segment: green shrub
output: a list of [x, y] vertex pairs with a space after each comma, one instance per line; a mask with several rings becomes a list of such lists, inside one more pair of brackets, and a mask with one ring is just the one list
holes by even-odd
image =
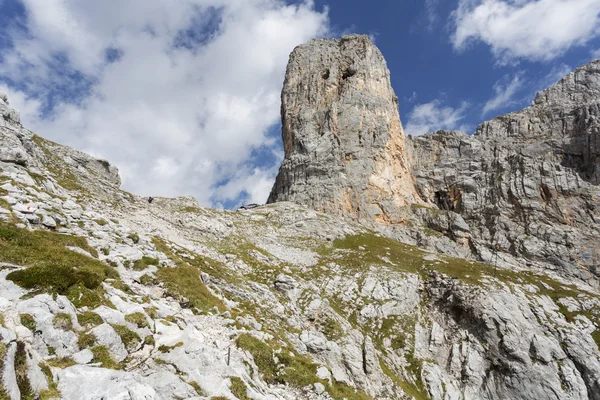
[[73, 326], [71, 315], [70, 315], [66, 313], [60, 313], [56, 315], [55, 315], [53, 319], [53, 326], [57, 329], [61, 329], [66, 331], [71, 330], [72, 330]]
[[128, 239], [129, 238], [135, 243], [133, 244], [138, 244], [140, 240], [140, 238], [138, 234], [136, 233], [132, 233], [128, 235]]
[[91, 311], [85, 311], [77, 315], [79, 324], [84, 328], [87, 329], [100, 325], [104, 322], [102, 318], [98, 314]]
[[33, 332], [34, 331], [36, 330], [37, 326], [36, 322], [33, 316], [29, 314], [21, 314], [20, 316], [20, 320], [21, 324]]
[[139, 328], [149, 327], [148, 321], [147, 320], [146, 315], [140, 312], [136, 312], [136, 313], [129, 314], [124, 317], [126, 321], [134, 324]]

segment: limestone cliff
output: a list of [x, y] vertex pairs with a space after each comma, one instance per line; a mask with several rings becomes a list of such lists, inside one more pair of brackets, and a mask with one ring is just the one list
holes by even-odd
[[414, 159], [414, 175], [419, 195], [427, 202], [442, 210], [459, 215], [466, 221], [473, 251], [487, 260], [491, 259], [490, 252], [495, 246], [516, 264], [543, 263], [546, 268], [556, 268], [587, 280], [598, 279], [600, 263], [600, 60], [595, 60], [570, 73], [553, 86], [537, 94], [533, 105], [523, 110], [495, 118], [480, 125], [473, 137], [460, 132], [438, 132], [410, 139], [408, 148]]
[[390, 82], [390, 74], [382, 55], [367, 36], [352, 35], [336, 40], [318, 39], [297, 47], [290, 57], [282, 94], [282, 129], [285, 157], [268, 202], [293, 201], [318, 210], [361, 219], [383, 222], [398, 222], [398, 208], [418, 200], [409, 171], [410, 165], [405, 148], [405, 139], [398, 111], [398, 101]]

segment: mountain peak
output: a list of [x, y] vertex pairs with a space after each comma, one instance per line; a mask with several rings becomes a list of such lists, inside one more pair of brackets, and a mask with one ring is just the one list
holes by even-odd
[[390, 84], [390, 74], [383, 56], [367, 35], [350, 35], [337, 39], [317, 39], [297, 47], [290, 56], [282, 94], [282, 134], [286, 156], [268, 201], [293, 201], [315, 209], [355, 218], [385, 222], [398, 221], [398, 208], [419, 200], [410, 178], [410, 164], [405, 151], [405, 138], [399, 116], [398, 100]]

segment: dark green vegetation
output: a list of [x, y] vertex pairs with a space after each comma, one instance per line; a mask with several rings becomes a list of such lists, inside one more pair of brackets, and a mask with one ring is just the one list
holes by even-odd
[[66, 246], [79, 247], [93, 255], [97, 256], [97, 252], [87, 244], [85, 238], [61, 234], [49, 231], [30, 231], [19, 228], [12, 224], [0, 222], [0, 261], [26, 266], [26, 269], [12, 272], [6, 277], [22, 287], [39, 292], [46, 292], [65, 295], [78, 307], [85, 306], [96, 307], [104, 302], [101, 283], [108, 278], [118, 281], [119, 276], [116, 270], [98, 260], [86, 256], [66, 248]]

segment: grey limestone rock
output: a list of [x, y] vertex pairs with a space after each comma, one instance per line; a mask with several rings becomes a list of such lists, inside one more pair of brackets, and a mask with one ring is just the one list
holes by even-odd
[[286, 156], [267, 202], [293, 201], [319, 210], [360, 219], [396, 222], [398, 218], [398, 208], [418, 199], [410, 178], [409, 165], [405, 149], [405, 139], [398, 111], [398, 102], [390, 83], [390, 75], [383, 57], [368, 36], [350, 35], [337, 40], [317, 39], [296, 48], [290, 57], [282, 95], [282, 134]]
[[586, 280], [597, 280], [599, 275], [600, 249], [597, 242], [600, 235], [600, 60], [595, 60], [575, 70], [553, 86], [539, 93], [533, 105], [523, 110], [495, 118], [480, 125], [472, 137], [460, 132], [441, 131], [410, 139], [407, 146], [414, 162], [413, 171], [418, 192], [421, 198], [435, 207], [461, 217], [461, 221], [449, 230], [457, 241], [457, 232], [469, 232], [468, 239], [471, 247], [479, 258], [489, 262], [495, 247], [514, 258], [514, 264], [538, 264], [574, 275]]

